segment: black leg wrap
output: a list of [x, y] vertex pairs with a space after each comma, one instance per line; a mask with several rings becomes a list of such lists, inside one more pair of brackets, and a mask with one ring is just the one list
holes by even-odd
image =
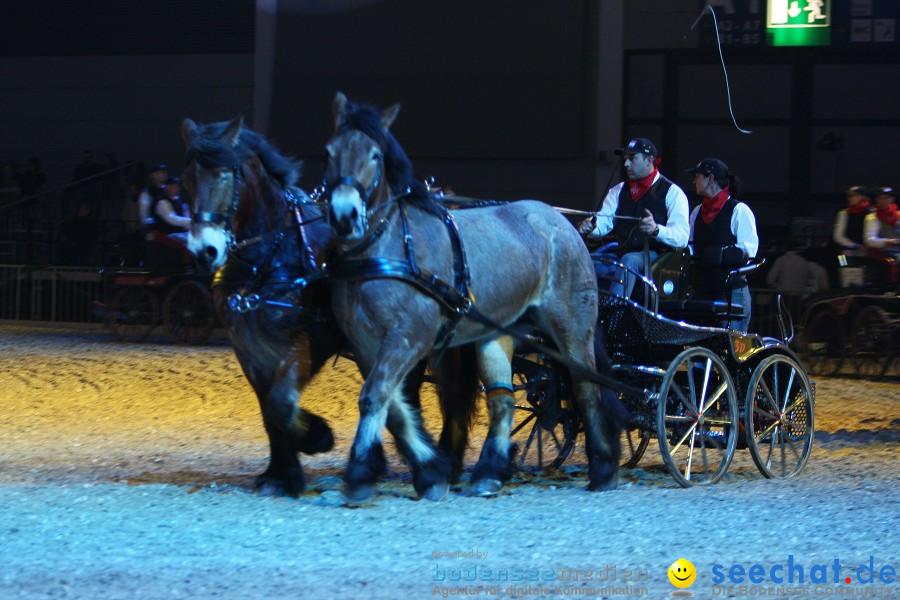
[[349, 488], [373, 484], [387, 472], [387, 465], [382, 445], [378, 442], [372, 446], [367, 455], [361, 459], [354, 454], [350, 459], [345, 474], [345, 482]]
[[592, 436], [586, 430], [586, 452], [588, 456], [589, 472], [589, 484], [588, 489], [592, 491], [603, 491], [616, 489], [618, 479], [618, 468], [621, 451], [619, 436], [620, 430], [612, 424], [610, 419], [602, 419], [596, 430], [602, 432], [605, 441], [606, 451], [600, 451], [600, 444], [596, 443]]
[[434, 488], [445, 488], [451, 476], [451, 460], [442, 452], [438, 452], [434, 458], [423, 463], [415, 464], [411, 464], [411, 468], [414, 488], [419, 496], [423, 496], [430, 490]]
[[488, 438], [485, 442], [479, 459], [472, 472], [471, 481], [477, 481], [487, 479], [494, 479], [504, 483], [510, 480], [517, 470], [514, 458], [517, 448], [514, 444], [510, 445], [508, 454], [505, 454], [499, 449], [496, 438]]
[[302, 437], [295, 436], [295, 440], [296, 450], [308, 454], [312, 454], [330, 451], [334, 445], [334, 438], [332, 430], [326, 421], [317, 415], [308, 412], [304, 412], [301, 417], [303, 430], [305, 430]]

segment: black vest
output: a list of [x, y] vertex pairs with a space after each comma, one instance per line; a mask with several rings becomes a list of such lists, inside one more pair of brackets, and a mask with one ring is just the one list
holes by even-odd
[[173, 200], [161, 192], [155, 195], [151, 187], [148, 191], [152, 198], [149, 214], [150, 218], [149, 228], [167, 234], [185, 231], [184, 229], [170, 224], [159, 217], [155, 212], [160, 201], [167, 200], [173, 207], [174, 211], [178, 216], [185, 217], [189, 216], [189, 210], [186, 204], [181, 199]]
[[[733, 214], [738, 201], [730, 197], [710, 224], [706, 224], [698, 211], [694, 224], [693, 240], [694, 254], [698, 263], [694, 271], [693, 281], [695, 290], [702, 296], [716, 298], [722, 298], [726, 290], [726, 283], [727, 275], [735, 267], [723, 267], [719, 265], [708, 265], [702, 263], [703, 257], [710, 253], [706, 251], [709, 246], [719, 248], [736, 245], [737, 239], [731, 229], [731, 223]], [[744, 276], [732, 281], [732, 290], [748, 285]]]
[[[656, 223], [660, 225], [666, 225], [668, 213], [666, 205], [666, 196], [673, 183], [660, 174], [658, 179], [638, 201], [634, 201], [631, 196], [629, 182], [624, 182], [619, 194], [616, 216], [622, 216], [643, 218], [645, 209], [650, 211]], [[620, 245], [617, 250], [619, 255], [629, 252], [639, 251], [643, 249], [643, 236], [637, 227], [637, 221], [621, 219], [614, 221], [613, 232]], [[649, 240], [651, 249], [661, 252], [671, 250], [668, 246], [651, 237]]]
[[862, 211], [856, 214], [852, 214], [847, 210], [846, 228], [844, 233], [845, 237], [858, 244], [863, 245], [863, 239], [864, 221], [869, 211]]

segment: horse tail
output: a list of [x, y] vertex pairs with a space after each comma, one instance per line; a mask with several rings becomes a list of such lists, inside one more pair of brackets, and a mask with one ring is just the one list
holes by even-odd
[[464, 454], [468, 443], [469, 433], [474, 422], [477, 408], [478, 386], [476, 354], [474, 345], [469, 345], [448, 349], [437, 363], [432, 366], [436, 380], [443, 419], [443, 426], [439, 440], [439, 448], [447, 454], [452, 463], [452, 481], [458, 481], [462, 471]]

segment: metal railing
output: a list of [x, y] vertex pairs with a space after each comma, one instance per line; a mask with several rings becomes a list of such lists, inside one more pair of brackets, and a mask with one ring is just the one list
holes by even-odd
[[0, 265], [0, 320], [88, 323], [102, 323], [102, 316], [95, 314], [93, 302], [104, 300], [105, 290], [103, 270], [98, 268], [18, 265]]

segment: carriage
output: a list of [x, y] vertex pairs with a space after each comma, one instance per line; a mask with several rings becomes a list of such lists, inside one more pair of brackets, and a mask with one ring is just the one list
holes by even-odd
[[[366, 378], [360, 398], [360, 420], [345, 476], [347, 501], [366, 501], [385, 468], [380, 432], [386, 425], [410, 467], [416, 493], [435, 501], [447, 494], [447, 482], [458, 474], [472, 416], [464, 393], [441, 399], [445, 422], [438, 448], [424, 429], [415, 405], [417, 363], [472, 348], [477, 354], [478, 376], [486, 384], [491, 427], [471, 477], [474, 495], [494, 496], [514, 470], [510, 433], [525, 437], [518, 465], [545, 467], [545, 452], [557, 454], [546, 465], [560, 465], [584, 431], [591, 490], [615, 488], [617, 422], [615, 389], [629, 410], [626, 465], [636, 464], [654, 433], [671, 472], [683, 486], [720, 480], [738, 446], [747, 444], [765, 476], [790, 476], [802, 470], [812, 445], [814, 395], [809, 379], [784, 340], [734, 335], [728, 329], [690, 325], [660, 316], [655, 299], [653, 309], [607, 294], [601, 295], [598, 316], [592, 269], [579, 234], [552, 207], [533, 201], [487, 203], [483, 209], [452, 211], [414, 180], [408, 159], [388, 131], [399, 107], [380, 110], [351, 104], [339, 93], [334, 101], [335, 135], [328, 144], [329, 163], [325, 178], [329, 223], [323, 222], [323, 209], [292, 187], [297, 169], [257, 134], [243, 128], [242, 119], [199, 127], [187, 118], [182, 127], [187, 146], [185, 178], [195, 198], [191, 244], [213, 269], [235, 261], [245, 274], [217, 287], [219, 297], [229, 292], [228, 306], [244, 306], [243, 300], [255, 297], [254, 306], [266, 306], [265, 292], [245, 293], [270, 284], [274, 295], [304, 295], [327, 275], [330, 319], [299, 322], [291, 330], [272, 326], [263, 310], [234, 314], [230, 332], [236, 353], [259, 398], [272, 453], [270, 465], [257, 481], [278, 481], [293, 494], [305, 487], [296, 452], [318, 443], [310, 440], [296, 401], [312, 374], [346, 343]], [[593, 333], [598, 322], [606, 337], [613, 375], [592, 371], [597, 343]], [[517, 319], [525, 314], [542, 332], [517, 333]], [[503, 336], [516, 337], [519, 344], [511, 358]], [[510, 428], [518, 397], [522, 421]], [[468, 380], [475, 367], [455, 371]], [[278, 365], [283, 356], [290, 359], [289, 369]], [[501, 239], [488, 233], [507, 231]]]
[[896, 362], [900, 343], [900, 299], [895, 292], [882, 293], [878, 290], [869, 290], [862, 288], [854, 291], [843, 290], [816, 297], [804, 310], [800, 320], [803, 341], [802, 349], [811, 373], [826, 376], [836, 375], [849, 369], [860, 376], [870, 378], [884, 377], [896, 371]]
[[[629, 413], [623, 438], [622, 468], [636, 467], [653, 438], [657, 440], [662, 459], [677, 483], [685, 487], [713, 483], [723, 478], [737, 449], [747, 449], [760, 472], [767, 478], [789, 477], [801, 472], [812, 449], [814, 426], [814, 386], [788, 342], [792, 337], [790, 318], [779, 298], [779, 316], [783, 339], [741, 333], [716, 326], [691, 324], [662, 315], [660, 309], [677, 318], [684, 316], [700, 319], [741, 313], [723, 302], [681, 301], [674, 283], [685, 278], [668, 264], [656, 270], [671, 298], [660, 303], [653, 280], [634, 273], [647, 291], [645, 305], [602, 291], [598, 322], [604, 333], [614, 376], [637, 389], [646, 390], [643, 394], [618, 393]], [[515, 356], [513, 363], [521, 417], [514, 430], [522, 446], [518, 466], [535, 469], [559, 468], [574, 448], [579, 430], [579, 416], [567, 394], [565, 375], [551, 359], [539, 353]]]
[[120, 342], [139, 342], [145, 340], [161, 323], [170, 338], [178, 343], [189, 344], [201, 344], [208, 340], [217, 321], [210, 291], [211, 275], [184, 269], [164, 270], [153, 270], [123, 267], [109, 270], [104, 273], [107, 303], [105, 308], [107, 325]]

